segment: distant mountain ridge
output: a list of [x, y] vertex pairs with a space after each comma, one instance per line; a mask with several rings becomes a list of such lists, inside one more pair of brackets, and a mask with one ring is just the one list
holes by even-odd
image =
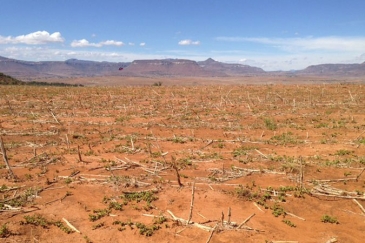
[[286, 72], [267, 72], [260, 68], [241, 64], [230, 64], [216, 61], [210, 58], [204, 61], [196, 61], [184, 59], [165, 59], [143, 60], [136, 60], [132, 62], [100, 62], [74, 59], [70, 59], [65, 61], [47, 61], [35, 62], [12, 59], [0, 56], [0, 72], [21, 80], [27, 81], [40, 79], [55, 78], [68, 78], [100, 76], [148, 76], [155, 77], [162, 76], [167, 77], [171, 76], [190, 77], [215, 77], [246, 76], [265, 76], [269, 75], [274, 76], [280, 75], [301, 76], [325, 76], [354, 77], [365, 76], [365, 62], [360, 64], [323, 64], [310, 66], [302, 70]]
[[365, 62], [364, 62], [360, 64], [328, 64], [312, 65], [302, 70], [296, 72], [296, 74], [300, 75], [304, 75], [331, 76], [339, 76], [352, 77], [365, 76]]

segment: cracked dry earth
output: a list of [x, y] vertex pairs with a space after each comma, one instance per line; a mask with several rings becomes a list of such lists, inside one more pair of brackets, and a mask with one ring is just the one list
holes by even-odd
[[[365, 172], [365, 87], [361, 84], [335, 84], [189, 86], [135, 87], [80, 87], [74, 88], [1, 86], [0, 91], [0, 131], [3, 147], [0, 174], [0, 242], [246, 242], [363, 242], [365, 227]], [[5, 157], [11, 168], [5, 166]]]

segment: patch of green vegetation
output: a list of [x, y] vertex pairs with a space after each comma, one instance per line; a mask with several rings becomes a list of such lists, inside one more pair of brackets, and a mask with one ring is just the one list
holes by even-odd
[[119, 221], [115, 221], [114, 220], [113, 225], [118, 225], [122, 226], [118, 228], [119, 231], [123, 231], [127, 229], [123, 226], [129, 226], [132, 230], [134, 225], [137, 229], [138, 229], [140, 234], [148, 237], [153, 235], [154, 232], [162, 228], [161, 227], [160, 225], [166, 222], [168, 220], [163, 216], [160, 217], [155, 218], [153, 224], [150, 226], [148, 226], [142, 223], [138, 222], [133, 222], [130, 220], [126, 221], [128, 222]]
[[110, 209], [100, 209], [98, 210], [94, 210], [93, 213], [95, 214], [89, 214], [89, 220], [94, 222], [95, 221], [99, 220], [99, 219], [109, 215], [111, 211]]
[[341, 156], [348, 155], [354, 152], [349, 150], [343, 149], [339, 149], [341, 150], [337, 150], [335, 154], [336, 155]]
[[287, 132], [280, 135], [276, 135], [270, 138], [267, 142], [269, 144], [279, 145], [294, 144], [299, 144], [303, 143], [303, 141], [298, 140], [296, 136], [291, 132]]
[[157, 200], [158, 198], [153, 191], [143, 191], [141, 192], [125, 193], [119, 197], [129, 202], [134, 201], [135, 201], [138, 203], [141, 201], [146, 201], [144, 202], [150, 203], [153, 201]]
[[339, 220], [338, 222], [337, 218], [327, 215], [323, 215], [321, 219], [321, 222], [335, 224], [339, 224]]
[[247, 146], [241, 146], [241, 147], [234, 149], [232, 153], [234, 158], [239, 157], [245, 155], [247, 155], [249, 151], [257, 149], [257, 147]]
[[103, 222], [99, 223], [95, 225], [93, 225], [92, 229], [95, 230], [104, 226], [106, 225], [104, 224], [106, 223]]
[[51, 224], [46, 218], [38, 214], [36, 214], [31, 216], [29, 215], [24, 216], [25, 221], [21, 221], [21, 223], [22, 225], [29, 224], [36, 226], [41, 226], [43, 228], [49, 228], [49, 227]]
[[273, 203], [275, 204], [270, 208], [273, 210], [272, 213], [275, 217], [277, 217], [281, 215], [285, 216], [286, 215], [285, 211], [283, 207], [277, 203]]
[[8, 227], [6, 223], [4, 224], [0, 227], [0, 238], [6, 238], [10, 236], [12, 234]]
[[60, 221], [57, 221], [53, 223], [54, 225], [63, 231], [68, 234], [70, 234], [74, 232], [75, 231], [67, 227]]
[[281, 221], [284, 222], [286, 224], [291, 227], [296, 227], [296, 225], [289, 220], [284, 219], [284, 220]]
[[275, 121], [269, 118], [265, 118], [264, 120], [265, 126], [268, 130], [275, 130], [277, 129], [277, 125]]

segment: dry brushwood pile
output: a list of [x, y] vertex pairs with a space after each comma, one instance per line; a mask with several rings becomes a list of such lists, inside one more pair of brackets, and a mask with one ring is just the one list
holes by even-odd
[[0, 242], [9, 242], [245, 242], [362, 242], [365, 228], [365, 86], [360, 84], [305, 84], [299, 85], [245, 85], [181, 87], [176, 86], [142, 87], [32, 87], [1, 86], [0, 91], [0, 135], [1, 139], [0, 200]]

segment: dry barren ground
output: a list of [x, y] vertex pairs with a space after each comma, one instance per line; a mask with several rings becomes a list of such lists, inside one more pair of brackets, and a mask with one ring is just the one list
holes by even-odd
[[0, 87], [0, 133], [3, 145], [0, 174], [0, 242], [246, 242], [363, 242], [365, 227], [365, 172], [365, 86], [360, 84], [313, 84], [309, 85], [247, 85], [164, 87], [88, 87], [84, 88]]

